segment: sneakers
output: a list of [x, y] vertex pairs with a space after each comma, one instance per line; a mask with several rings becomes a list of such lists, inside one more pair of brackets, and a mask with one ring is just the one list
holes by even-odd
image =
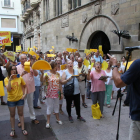
[[69, 120], [72, 124], [74, 122], [72, 117], [73, 116], [69, 117]]
[[50, 124], [47, 124], [46, 122], [46, 127], [47, 129], [50, 128]]
[[56, 120], [57, 123], [61, 125], [63, 124], [62, 121], [60, 121]]
[[86, 120], [82, 117], [77, 117], [77, 119], [81, 121], [86, 122]]

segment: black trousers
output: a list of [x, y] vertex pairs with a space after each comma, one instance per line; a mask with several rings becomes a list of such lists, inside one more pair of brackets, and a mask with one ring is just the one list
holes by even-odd
[[65, 96], [66, 100], [66, 106], [67, 112], [70, 118], [71, 116], [71, 106], [73, 100], [74, 102], [74, 104], [76, 109], [76, 113], [78, 117], [81, 117], [80, 110], [80, 92], [79, 94], [70, 96]]

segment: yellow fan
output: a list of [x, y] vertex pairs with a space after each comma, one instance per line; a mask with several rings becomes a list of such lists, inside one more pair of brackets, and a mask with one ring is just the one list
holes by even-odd
[[39, 60], [37, 61], [32, 65], [32, 69], [39, 70], [51, 70], [51, 66], [50, 65], [47, 61], [43, 60]]
[[30, 72], [30, 62], [25, 62], [24, 65], [24, 70], [28, 72], [29, 74]]
[[108, 68], [108, 63], [105, 61], [103, 61], [102, 66], [103, 67], [100, 69], [105, 70]]

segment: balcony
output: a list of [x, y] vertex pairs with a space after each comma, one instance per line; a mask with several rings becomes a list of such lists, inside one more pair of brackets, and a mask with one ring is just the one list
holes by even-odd
[[24, 4], [25, 2], [25, 0], [21, 0], [21, 4]]
[[20, 15], [20, 21], [23, 22], [24, 22], [25, 19], [24, 19], [22, 15]]
[[37, 6], [38, 6], [38, 4], [42, 1], [40, 0], [30, 0], [31, 7], [34, 8]]

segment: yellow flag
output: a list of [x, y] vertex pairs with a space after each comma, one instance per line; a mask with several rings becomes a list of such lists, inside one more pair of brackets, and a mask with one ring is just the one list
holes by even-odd
[[3, 51], [5, 48], [5, 44], [3, 44], [2, 47]]
[[51, 52], [54, 50], [52, 49], [50, 50], [48, 51]]
[[100, 69], [105, 70], [108, 68], [108, 63], [105, 61], [103, 61], [102, 66], [103, 67]]
[[27, 50], [28, 53], [30, 51], [30, 47], [28, 47]]
[[54, 54], [47, 54], [47, 57], [56, 57], [56, 55]]
[[89, 65], [89, 61], [86, 59], [84, 59], [84, 64], [87, 68]]
[[22, 54], [28, 54], [28, 52], [22, 51]]
[[91, 63], [91, 65], [90, 70], [91, 70], [94, 64], [95, 63]]
[[102, 51], [102, 45], [99, 45], [99, 51]]
[[3, 81], [0, 81], [0, 96], [5, 96], [4, 90]]
[[34, 54], [36, 56], [36, 60], [38, 60], [39, 56], [39, 55], [35, 53], [35, 52], [31, 50], [29, 53], [29, 54], [33, 56]]
[[97, 49], [90, 49], [90, 52], [97, 52]]
[[99, 51], [102, 57], [103, 57], [103, 51]]
[[84, 53], [88, 55], [89, 54], [91, 53], [89, 49], [85, 49], [84, 52]]
[[14, 62], [15, 60], [15, 52], [10, 51], [6, 51], [5, 53], [4, 51], [4, 55], [8, 58]]
[[51, 47], [54, 49], [54, 46]]
[[20, 52], [21, 50], [21, 46], [16, 46], [16, 52]]
[[71, 52], [72, 52], [72, 48], [67, 48], [66, 51]]
[[65, 64], [60, 66], [61, 70], [62, 70], [66, 69], [67, 65], [68, 64]]

